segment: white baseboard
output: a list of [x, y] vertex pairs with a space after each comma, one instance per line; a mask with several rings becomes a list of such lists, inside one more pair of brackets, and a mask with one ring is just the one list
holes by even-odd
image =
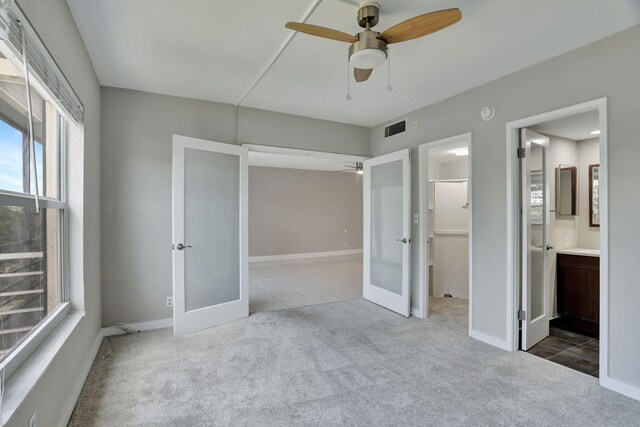
[[81, 380], [76, 384], [72, 394], [68, 400], [68, 405], [63, 413], [63, 417], [61, 419], [60, 427], [64, 427], [67, 426], [84, 385], [103, 339], [103, 334], [101, 329], [97, 335], [90, 349], [86, 359], [81, 369]]
[[511, 351], [506, 340], [504, 340], [488, 335], [482, 333], [474, 330], [469, 330], [469, 336], [480, 341], [507, 351]]
[[249, 262], [281, 261], [288, 260], [297, 260], [304, 259], [328, 257], [335, 256], [341, 256], [361, 254], [363, 253], [363, 249], [353, 249], [349, 250], [345, 250], [321, 252], [290, 254], [266, 256], [249, 256]]
[[[158, 329], [169, 328], [173, 326], [173, 318], [168, 318], [164, 319], [135, 323], [126, 323], [129, 327], [136, 330], [143, 331]], [[102, 328], [102, 335], [105, 337], [116, 335], [124, 334], [126, 332], [116, 326], [111, 326]]]
[[609, 377], [600, 377], [600, 385], [606, 388], [614, 391], [634, 399], [640, 401], [640, 388], [636, 386], [631, 385]]

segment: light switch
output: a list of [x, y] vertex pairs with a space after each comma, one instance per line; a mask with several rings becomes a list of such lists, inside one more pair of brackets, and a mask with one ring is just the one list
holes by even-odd
[[413, 218], [413, 222], [416, 224], [420, 223], [419, 222], [419, 214], [414, 214]]

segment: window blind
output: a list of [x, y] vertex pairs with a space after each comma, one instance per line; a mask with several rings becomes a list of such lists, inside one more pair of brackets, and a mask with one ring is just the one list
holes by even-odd
[[22, 61], [21, 24], [26, 32], [27, 44], [27, 60], [32, 72], [31, 76], [35, 78], [42, 88], [71, 120], [77, 124], [83, 123], [84, 117], [84, 107], [79, 98], [76, 94], [44, 44], [19, 8], [14, 2], [9, 15], [9, 37], [4, 42], [16, 60]]

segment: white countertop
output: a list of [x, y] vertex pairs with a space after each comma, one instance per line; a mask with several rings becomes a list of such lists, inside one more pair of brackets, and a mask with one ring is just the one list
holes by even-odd
[[571, 248], [566, 248], [568, 249], [563, 249], [557, 250], [558, 255], [559, 254], [564, 254], [584, 256], [599, 257], [600, 255], [600, 250], [598, 249]]

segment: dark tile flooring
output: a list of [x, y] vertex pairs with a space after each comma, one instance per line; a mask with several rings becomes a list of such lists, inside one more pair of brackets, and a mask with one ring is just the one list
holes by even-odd
[[594, 338], [577, 333], [557, 328], [551, 328], [549, 336], [527, 351], [529, 353], [560, 364], [591, 376], [598, 377], [599, 367], [599, 340]]

